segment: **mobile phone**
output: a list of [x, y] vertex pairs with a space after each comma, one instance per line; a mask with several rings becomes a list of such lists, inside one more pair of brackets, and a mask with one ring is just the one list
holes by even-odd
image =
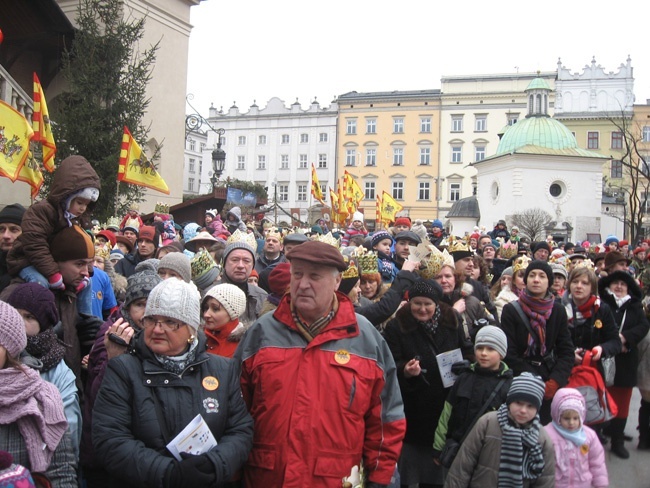
[[108, 339], [112, 342], [116, 344], [125, 347], [129, 346], [128, 345], [128, 343], [123, 339], [121, 337], [114, 333], [109, 333], [108, 335]]

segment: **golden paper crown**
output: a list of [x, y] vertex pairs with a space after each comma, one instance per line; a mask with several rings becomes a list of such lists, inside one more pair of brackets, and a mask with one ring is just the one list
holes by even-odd
[[467, 242], [463, 239], [458, 238], [454, 236], [449, 236], [447, 240], [448, 244], [447, 248], [449, 253], [452, 253], [462, 251], [473, 252], [471, 248]]
[[265, 238], [273, 237], [280, 241], [284, 240], [283, 239], [284, 234], [282, 229], [273, 227], [266, 230], [265, 231]]
[[100, 257], [104, 259], [109, 259], [110, 255], [110, 247], [108, 246], [100, 246], [102, 245], [95, 247], [95, 255], [96, 257]]
[[133, 202], [129, 204], [128, 209], [130, 211], [134, 211], [139, 212], [139, 204], [135, 202]]
[[250, 245], [253, 250], [257, 251], [257, 242], [253, 233], [243, 232], [238, 229], [227, 239], [227, 244], [234, 242], [244, 242]]
[[110, 230], [115, 229], [119, 230], [120, 223], [120, 219], [117, 217], [110, 217], [107, 221], [103, 227]]
[[344, 258], [344, 259], [348, 265], [347, 269], [342, 273], [342, 279], [351, 278], [359, 278], [359, 271], [354, 261]]
[[593, 262], [589, 259], [586, 259], [578, 263], [573, 266], [573, 269], [582, 268], [587, 268], [593, 271], [595, 270], [595, 266]]
[[515, 260], [513, 264], [513, 275], [516, 273], [521, 270], [525, 270], [528, 266], [531, 261], [532, 261], [529, 257], [525, 256], [521, 256], [516, 259]]
[[326, 243], [331, 245], [337, 248], [338, 250], [339, 246], [339, 240], [333, 237], [332, 233], [330, 232], [329, 232], [325, 235], [315, 235], [314, 240]]
[[[504, 259], [509, 259], [517, 255], [518, 251], [518, 246], [516, 243], [506, 242], [502, 242], [499, 248], [499, 255]], [[496, 240], [502, 239], [501, 237]]]
[[211, 269], [217, 267], [216, 263], [209, 252], [203, 248], [193, 256], [190, 263], [192, 279], [194, 279], [201, 276], [207, 272]]
[[377, 254], [373, 252], [368, 252], [361, 255], [356, 258], [359, 269], [359, 274], [364, 275], [379, 273], [378, 265], [378, 261]]
[[442, 252], [434, 246], [430, 244], [431, 254], [421, 263], [425, 266], [419, 269], [420, 276], [425, 279], [434, 279], [439, 273], [444, 266], [449, 266], [453, 269], [455, 269], [455, 264], [453, 258], [445, 248]]
[[169, 214], [169, 209], [170, 209], [169, 205], [162, 202], [157, 202], [154, 208], [154, 213], [163, 214]]

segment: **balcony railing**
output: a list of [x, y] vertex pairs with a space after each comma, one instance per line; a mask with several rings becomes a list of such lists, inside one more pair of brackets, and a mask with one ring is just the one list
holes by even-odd
[[0, 99], [9, 104], [25, 116], [28, 121], [31, 121], [33, 110], [33, 105], [32, 96], [23, 90], [3, 66], [0, 65]]

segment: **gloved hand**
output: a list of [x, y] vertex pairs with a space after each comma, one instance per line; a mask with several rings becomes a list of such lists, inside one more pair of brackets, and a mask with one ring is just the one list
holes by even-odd
[[49, 288], [52, 289], [64, 290], [65, 286], [63, 282], [63, 278], [61, 274], [62, 273], [55, 273], [48, 278]]
[[183, 460], [179, 462], [175, 460], [172, 466], [167, 472], [163, 481], [164, 488], [182, 488], [190, 486], [198, 488], [212, 486], [217, 482], [214, 466], [206, 455], [193, 455], [185, 453], [181, 453]]
[[90, 280], [88, 277], [84, 277], [83, 279], [75, 289], [75, 293], [78, 294], [85, 288], [90, 285]]
[[549, 379], [549, 380], [545, 382], [545, 387], [544, 400], [548, 400], [552, 399], [559, 388], [559, 384], [554, 380], [553, 379]]

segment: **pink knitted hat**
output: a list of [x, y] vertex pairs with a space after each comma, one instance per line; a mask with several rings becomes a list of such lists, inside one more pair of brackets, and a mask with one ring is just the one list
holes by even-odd
[[0, 301], [0, 345], [6, 349], [9, 356], [15, 359], [19, 357], [20, 353], [25, 349], [27, 342], [24, 320], [14, 307], [5, 302]]
[[562, 413], [568, 410], [576, 411], [579, 415], [583, 424], [586, 414], [586, 406], [584, 398], [578, 390], [573, 388], [562, 388], [557, 391], [552, 401], [551, 408], [551, 414], [553, 421], [559, 424]]

